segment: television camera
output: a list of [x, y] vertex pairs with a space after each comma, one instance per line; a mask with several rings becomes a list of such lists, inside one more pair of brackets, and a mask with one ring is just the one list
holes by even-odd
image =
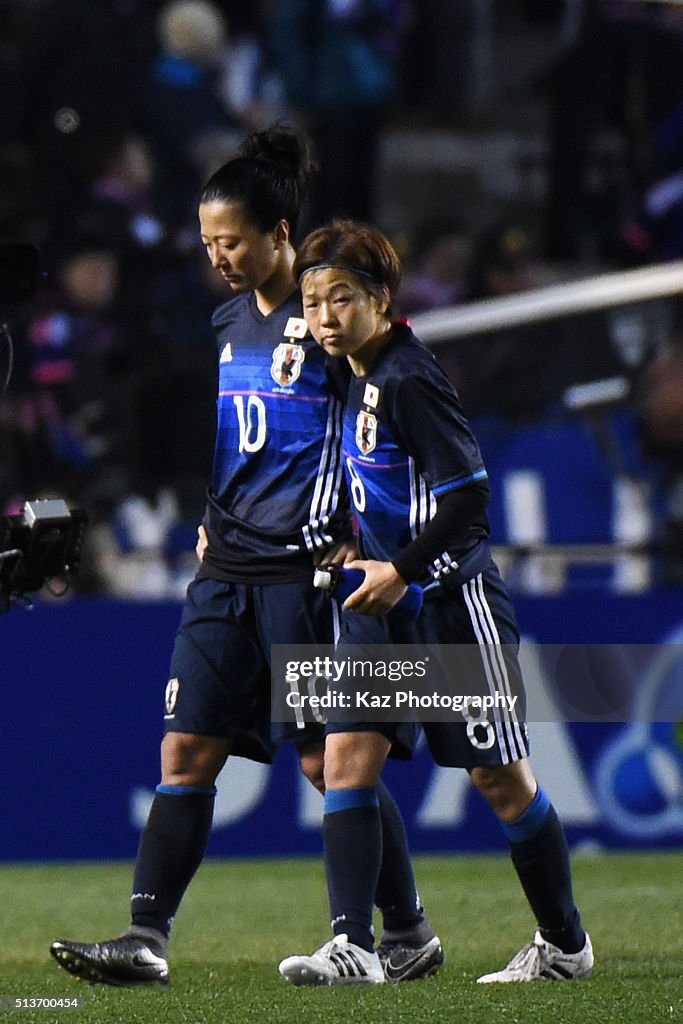
[[55, 579], [62, 579], [65, 585], [62, 591], [50, 591], [57, 596], [67, 590], [69, 577], [78, 572], [88, 515], [81, 509], [69, 509], [64, 500], [52, 498], [26, 501], [20, 515], [0, 516], [0, 613], [7, 612], [16, 599], [38, 590]]
[[[8, 611], [14, 601], [58, 579], [65, 581], [62, 593], [67, 589], [69, 578], [79, 567], [87, 519], [86, 513], [79, 509], [70, 509], [63, 499], [46, 498], [26, 501], [20, 514], [0, 516], [0, 614]], [[7, 367], [4, 381], [0, 382], [0, 398], [9, 384], [13, 360], [12, 337], [3, 319], [2, 309], [30, 299], [34, 293], [40, 273], [39, 249], [30, 244], [1, 243], [0, 248], [0, 340], [4, 339], [7, 346]]]

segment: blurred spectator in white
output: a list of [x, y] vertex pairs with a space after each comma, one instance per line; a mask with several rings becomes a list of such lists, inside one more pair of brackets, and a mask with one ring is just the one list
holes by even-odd
[[269, 63], [260, 38], [256, 30], [247, 26], [242, 27], [229, 16], [228, 21], [228, 35], [221, 61], [220, 90], [228, 107], [240, 117], [246, 127], [255, 130], [262, 130], [268, 125], [289, 116], [283, 83]]
[[177, 553], [169, 551], [174, 531], [179, 522], [179, 510], [173, 490], [163, 489], [151, 498], [136, 494], [129, 495], [122, 500], [108, 521], [96, 524], [91, 532], [91, 553], [95, 568], [107, 593], [116, 597], [143, 599], [181, 599], [188, 584], [196, 570], [196, 556], [190, 545], [183, 558], [176, 557]]
[[202, 181], [208, 156], [220, 162], [224, 153], [229, 151], [244, 133], [239, 114], [230, 108], [221, 89], [224, 57], [228, 38], [228, 27], [221, 11], [212, 0], [169, 0], [158, 13], [157, 32], [160, 51], [146, 78], [141, 95], [141, 129], [151, 148], [158, 170], [157, 190], [164, 205], [163, 215], [173, 227], [194, 219], [195, 193]]

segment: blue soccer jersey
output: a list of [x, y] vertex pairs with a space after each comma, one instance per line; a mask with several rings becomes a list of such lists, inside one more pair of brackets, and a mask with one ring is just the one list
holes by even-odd
[[343, 478], [339, 448], [342, 406], [332, 389], [324, 354], [307, 332], [297, 293], [266, 317], [259, 311], [252, 293], [233, 297], [215, 312], [213, 322], [217, 334], [219, 361], [216, 444], [205, 522], [209, 544], [200, 575], [250, 582], [297, 578], [311, 571], [311, 554], [328, 546], [347, 530], [345, 510], [340, 510], [340, 488]]
[[[479, 447], [466, 422], [453, 387], [429, 350], [404, 325], [397, 325], [368, 375], [351, 378], [343, 429], [343, 453], [348, 486], [360, 528], [360, 549], [365, 558], [391, 561], [418, 536], [435, 514], [437, 496], [487, 477]], [[444, 550], [427, 568], [434, 579], [446, 575], [463, 553], [489, 534], [486, 519], [472, 525], [458, 541], [458, 550]]]

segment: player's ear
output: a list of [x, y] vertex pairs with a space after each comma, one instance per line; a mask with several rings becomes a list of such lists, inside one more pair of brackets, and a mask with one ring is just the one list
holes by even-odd
[[275, 249], [280, 248], [289, 242], [290, 233], [290, 229], [288, 221], [282, 218], [276, 225], [273, 234]]
[[391, 296], [389, 290], [386, 286], [380, 286], [373, 293], [377, 306], [377, 311], [382, 316], [386, 314], [391, 304]]

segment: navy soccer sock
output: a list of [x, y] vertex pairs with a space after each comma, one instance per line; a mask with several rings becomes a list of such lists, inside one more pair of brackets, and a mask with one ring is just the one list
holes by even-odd
[[532, 803], [515, 822], [501, 824], [510, 844], [511, 858], [543, 938], [568, 953], [578, 952], [585, 944], [585, 933], [581, 926], [579, 912], [574, 901], [569, 854], [564, 829], [549, 799], [539, 787]]
[[375, 902], [382, 914], [385, 931], [396, 932], [408, 931], [420, 924], [424, 917], [416, 887], [403, 819], [394, 798], [384, 783], [380, 779], [376, 785], [382, 829], [382, 856], [375, 897]]
[[323, 833], [328, 893], [334, 934], [347, 934], [351, 942], [369, 951], [374, 947], [372, 924], [373, 903], [382, 853], [382, 835], [377, 793], [373, 786], [343, 790], [327, 790], [324, 799]]
[[138, 928], [153, 929], [168, 937], [175, 913], [190, 882], [202, 860], [210, 832], [216, 789], [208, 788], [160, 785], [157, 789], [146, 825], [141, 835], [135, 869], [131, 902], [132, 924]]

